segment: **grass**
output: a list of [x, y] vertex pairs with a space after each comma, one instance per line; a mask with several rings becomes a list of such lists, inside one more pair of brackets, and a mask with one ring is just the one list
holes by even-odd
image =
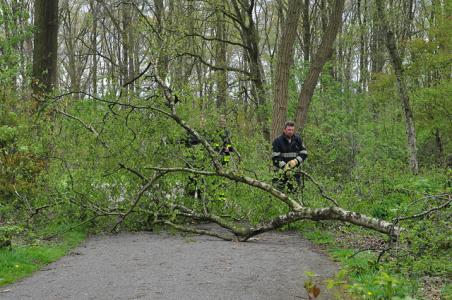
[[386, 270], [380, 265], [376, 265], [377, 254], [366, 251], [353, 256], [356, 251], [352, 249], [346, 249], [339, 246], [332, 232], [319, 227], [311, 222], [306, 222], [297, 226], [303, 236], [311, 241], [315, 244], [322, 245], [327, 251], [332, 258], [340, 263], [341, 269], [336, 277], [328, 280], [328, 287], [338, 287], [342, 290], [345, 289], [348, 295], [352, 300], [354, 295], [361, 299], [367, 299], [371, 300], [378, 299], [405, 299], [404, 296], [416, 289], [416, 283], [410, 280], [391, 273]]
[[86, 234], [84, 232], [76, 231], [65, 233], [60, 240], [56, 242], [43, 242], [39, 244], [13, 247], [12, 249], [0, 249], [0, 287], [25, 277], [29, 275], [43, 266], [55, 261], [69, 252], [69, 250], [73, 248], [86, 238]]

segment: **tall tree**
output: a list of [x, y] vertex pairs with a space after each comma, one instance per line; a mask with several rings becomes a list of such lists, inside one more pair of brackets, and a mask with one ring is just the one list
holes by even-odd
[[91, 74], [92, 90], [92, 94], [96, 96], [98, 92], [98, 88], [97, 84], [98, 78], [98, 65], [97, 44], [98, 34], [97, 25], [98, 21], [97, 20], [98, 16], [97, 9], [98, 11], [97, 4], [94, 0], [90, 0], [89, 3], [92, 16], [91, 42], [92, 67]]
[[[83, 12], [82, 8], [85, 4], [83, 2], [67, 1], [63, 0], [60, 4], [60, 31], [62, 35], [60, 44], [62, 48], [61, 54], [62, 68], [58, 71], [65, 71], [66, 76], [60, 81], [60, 88], [64, 83], [65, 79], [69, 80], [68, 88], [72, 91], [76, 92], [83, 91], [83, 76], [87, 68], [89, 53], [88, 42], [88, 38], [87, 34], [88, 30], [86, 19], [87, 15]], [[76, 94], [76, 97], [81, 97], [81, 94]]]
[[35, 0], [35, 9], [34, 14], [36, 31], [34, 37], [33, 62], [33, 68], [32, 73], [33, 79], [32, 86], [35, 94], [40, 94], [44, 92], [50, 92], [57, 82], [57, 50], [58, 46], [57, 41], [59, 20], [58, 22], [58, 0]]
[[227, 43], [223, 42], [223, 41], [227, 40], [227, 35], [225, 18], [224, 13], [220, 11], [217, 13], [216, 20], [216, 37], [218, 41], [216, 49], [216, 64], [224, 69], [216, 70], [217, 76], [216, 80], [217, 82], [217, 107], [224, 110], [226, 105], [227, 91], [228, 86], [227, 75], [227, 70], [225, 67], [227, 63]]
[[312, 61], [307, 75], [299, 94], [298, 103], [295, 120], [296, 127], [302, 129], [304, 126], [307, 118], [307, 114], [312, 97], [321, 72], [325, 63], [331, 56], [333, 52], [333, 45], [339, 30], [342, 24], [342, 15], [344, 7], [344, 0], [335, 0], [329, 22], [319, 47]]
[[[405, 118], [405, 124], [408, 143], [407, 145], [409, 156], [409, 163], [413, 174], [418, 174], [417, 146], [416, 143], [416, 133], [413, 114], [404, 76], [404, 69], [402, 63], [402, 59], [397, 46], [394, 33], [388, 26], [386, 17], [383, 11], [384, 7], [384, 4], [382, 0], [376, 0], [377, 8], [377, 12], [382, 23], [382, 28], [386, 38], [386, 46], [388, 50], [396, 78], [397, 87]], [[407, 34], [401, 34], [404, 36]]]
[[303, 6], [302, 1], [298, 0], [289, 0], [287, 11], [287, 15], [285, 19], [279, 44], [277, 58], [274, 87], [274, 97], [272, 119], [271, 141], [280, 133], [287, 118], [288, 100], [288, 86], [290, 71], [293, 62], [294, 48], [294, 44], [297, 33], [298, 21], [299, 21]]
[[270, 139], [270, 131], [267, 124], [267, 117], [264, 111], [259, 107], [263, 107], [267, 102], [268, 95], [267, 95], [265, 74], [261, 56], [261, 52], [259, 46], [259, 31], [253, 15], [255, 7], [255, 1], [245, 0], [232, 0], [231, 2], [235, 16], [228, 15], [235, 23], [238, 29], [243, 43], [245, 47], [246, 57], [247, 63], [249, 67], [253, 84], [251, 93], [256, 101], [258, 108], [258, 121], [262, 128], [264, 137], [268, 140]]
[[308, 62], [310, 58], [311, 42], [311, 30], [310, 17], [309, 0], [304, 0], [303, 13], [303, 50], [304, 62]]

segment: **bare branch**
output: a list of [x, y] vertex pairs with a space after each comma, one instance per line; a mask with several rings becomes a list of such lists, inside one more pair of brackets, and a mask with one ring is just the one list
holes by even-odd
[[132, 173], [138, 177], [143, 181], [146, 181], [146, 178], [140, 173], [136, 170], [130, 168], [121, 163], [119, 163], [119, 166], [124, 169]]
[[136, 194], [130, 207], [128, 211], [123, 214], [120, 219], [115, 225], [111, 231], [116, 232], [119, 226], [131, 212], [132, 212], [139, 202], [144, 193], [161, 177], [165, 174], [167, 173], [163, 172], [157, 172], [149, 179], [148, 179], [147, 183], [143, 185], [139, 192]]
[[242, 69], [232, 67], [228, 66], [220, 66], [214, 65], [204, 60], [199, 54], [195, 54], [187, 52], [183, 52], [185, 53], [181, 53], [177, 56], [188, 56], [196, 58], [199, 61], [203, 64], [209, 67], [214, 70], [224, 70], [228, 71], [241, 73], [250, 77], [252, 76], [251, 73]]
[[428, 210], [415, 215], [410, 216], [398, 217], [393, 220], [393, 222], [397, 223], [400, 221], [411, 219], [420, 218], [428, 215], [432, 213], [433, 212], [440, 210], [449, 206], [452, 201], [452, 198], [450, 194], [448, 196], [448, 201], [439, 206], [434, 207]]
[[200, 229], [196, 229], [192, 227], [184, 225], [179, 225], [166, 220], [167, 221], [163, 221], [155, 222], [156, 224], [161, 223], [168, 225], [180, 231], [185, 232], [211, 236], [219, 238], [228, 241], [233, 241], [237, 239], [234, 236], [224, 235], [223, 234], [207, 230]]
[[103, 141], [100, 137], [100, 135], [94, 127], [89, 124], [86, 123], [82, 120], [81, 119], [66, 112], [58, 109], [55, 109], [55, 111], [65, 116], [75, 120], [80, 123], [87, 129], [91, 132], [92, 132], [105, 148], [109, 148], [107, 143]]
[[339, 207], [339, 205], [336, 200], [327, 195], [326, 194], [323, 187], [317, 182], [315, 180], [312, 176], [307, 173], [303, 171], [300, 171], [301, 173], [307, 177], [310, 181], [316, 185], [321, 195], [321, 196], [330, 201], [334, 204], [334, 205]]
[[230, 41], [215, 37], [207, 37], [203, 35], [196, 33], [185, 34], [186, 37], [199, 37], [204, 40], [209, 41], [216, 41], [232, 45], [239, 46], [243, 48], [248, 49], [248, 47], [242, 43]]

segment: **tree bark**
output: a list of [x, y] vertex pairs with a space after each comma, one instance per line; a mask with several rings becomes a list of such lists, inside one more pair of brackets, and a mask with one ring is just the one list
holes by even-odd
[[165, 6], [163, 0], [154, 0], [155, 8], [156, 28], [158, 35], [158, 39], [162, 46], [158, 54], [158, 60], [157, 62], [158, 66], [157, 70], [160, 77], [164, 80], [166, 79], [168, 73], [168, 69], [169, 59], [167, 55], [164, 43], [165, 43], [163, 38], [164, 34], [165, 12]]
[[322, 69], [328, 58], [330, 58], [333, 52], [333, 45], [342, 23], [342, 14], [344, 6], [344, 0], [335, 0], [335, 2], [330, 21], [320, 45], [312, 61], [307, 75], [299, 95], [298, 104], [296, 111], [295, 123], [296, 127], [301, 131], [306, 123], [309, 106]]
[[287, 14], [282, 30], [282, 34], [279, 43], [275, 76], [274, 91], [274, 97], [272, 119], [272, 123], [271, 140], [277, 137], [280, 133], [287, 119], [288, 99], [288, 86], [290, 73], [290, 69], [293, 64], [294, 48], [294, 44], [296, 37], [298, 24], [303, 6], [302, 1], [298, 0], [289, 0]]
[[305, 62], [309, 62], [310, 58], [311, 44], [311, 34], [310, 19], [310, 15], [309, 4], [310, 0], [304, 0], [303, 13], [303, 50], [304, 60]]
[[[122, 27], [120, 31], [121, 35], [122, 60], [121, 63], [121, 87], [132, 78], [129, 77], [129, 66], [130, 46], [129, 33], [131, 20], [130, 15], [130, 6], [123, 3], [121, 11], [122, 23]], [[126, 94], [129, 92], [130, 86], [126, 86], [124, 90]]]
[[262, 129], [263, 135], [266, 140], [270, 140], [270, 131], [267, 124], [268, 119], [262, 108], [264, 107], [268, 100], [264, 70], [260, 54], [259, 45], [259, 33], [253, 18], [254, 1], [244, 0], [240, 1], [236, 0], [231, 0], [235, 12], [235, 16], [233, 20], [238, 26], [241, 38], [246, 48], [246, 60], [247, 60], [252, 78], [253, 85], [251, 93], [256, 101], [258, 110], [257, 114], [258, 122]]
[[404, 69], [402, 65], [402, 60], [397, 47], [394, 34], [388, 27], [386, 17], [383, 11], [384, 5], [382, 0], [377, 0], [377, 12], [382, 23], [382, 27], [386, 37], [386, 46], [388, 50], [393, 68], [396, 76], [396, 81], [401, 103], [405, 118], [405, 123], [407, 139], [407, 148], [409, 156], [409, 164], [413, 174], [418, 174], [417, 148], [415, 127], [413, 114], [407, 89], [404, 76]]
[[384, 35], [382, 31], [381, 24], [377, 13], [372, 13], [372, 21], [373, 25], [371, 28], [371, 35], [372, 37], [370, 43], [370, 49], [371, 71], [371, 77], [376, 73], [381, 73], [383, 69], [384, 65], [384, 56], [382, 47], [384, 47]]
[[91, 45], [92, 67], [91, 79], [92, 85], [92, 94], [97, 97], [98, 89], [97, 85], [98, 75], [98, 68], [97, 45], [97, 16], [98, 18], [97, 9], [97, 5], [94, 0], [90, 0], [90, 7], [91, 13], [93, 17], [93, 20], [91, 36]]
[[[216, 65], [221, 67], [226, 67], [227, 63], [227, 43], [221, 41], [227, 40], [226, 25], [224, 15], [221, 11], [217, 13], [216, 28], [216, 36], [218, 40], [216, 47]], [[226, 68], [216, 71], [217, 93], [217, 107], [221, 110], [225, 110], [226, 106], [227, 90], [228, 86], [227, 75], [228, 77]]]
[[367, 48], [365, 34], [365, 30], [367, 30], [366, 14], [367, 10], [367, 4], [365, 0], [363, 4], [363, 10], [361, 0], [357, 0], [357, 13], [358, 21], [360, 29], [360, 44], [359, 67], [360, 73], [359, 75], [360, 91], [365, 91], [367, 88], [367, 77], [368, 71]]
[[34, 14], [36, 31], [34, 37], [33, 63], [32, 74], [32, 87], [35, 95], [38, 95], [49, 92], [55, 87], [57, 76], [57, 51], [58, 21], [58, 0], [35, 0], [35, 10]]

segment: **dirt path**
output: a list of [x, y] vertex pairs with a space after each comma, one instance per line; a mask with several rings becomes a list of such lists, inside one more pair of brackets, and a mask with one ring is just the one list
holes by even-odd
[[[338, 267], [325, 256], [315, 251], [313, 246], [293, 233], [269, 233], [261, 235], [258, 239], [246, 243], [226, 242], [211, 237], [197, 236], [184, 237], [177, 235], [145, 233], [124, 233], [119, 235], [93, 237], [59, 261], [49, 265], [32, 276], [14, 284], [0, 288], [0, 299], [307, 299], [303, 286], [306, 277], [305, 271], [315, 272], [319, 281], [333, 275]], [[331, 299], [323, 287], [320, 299]]]

